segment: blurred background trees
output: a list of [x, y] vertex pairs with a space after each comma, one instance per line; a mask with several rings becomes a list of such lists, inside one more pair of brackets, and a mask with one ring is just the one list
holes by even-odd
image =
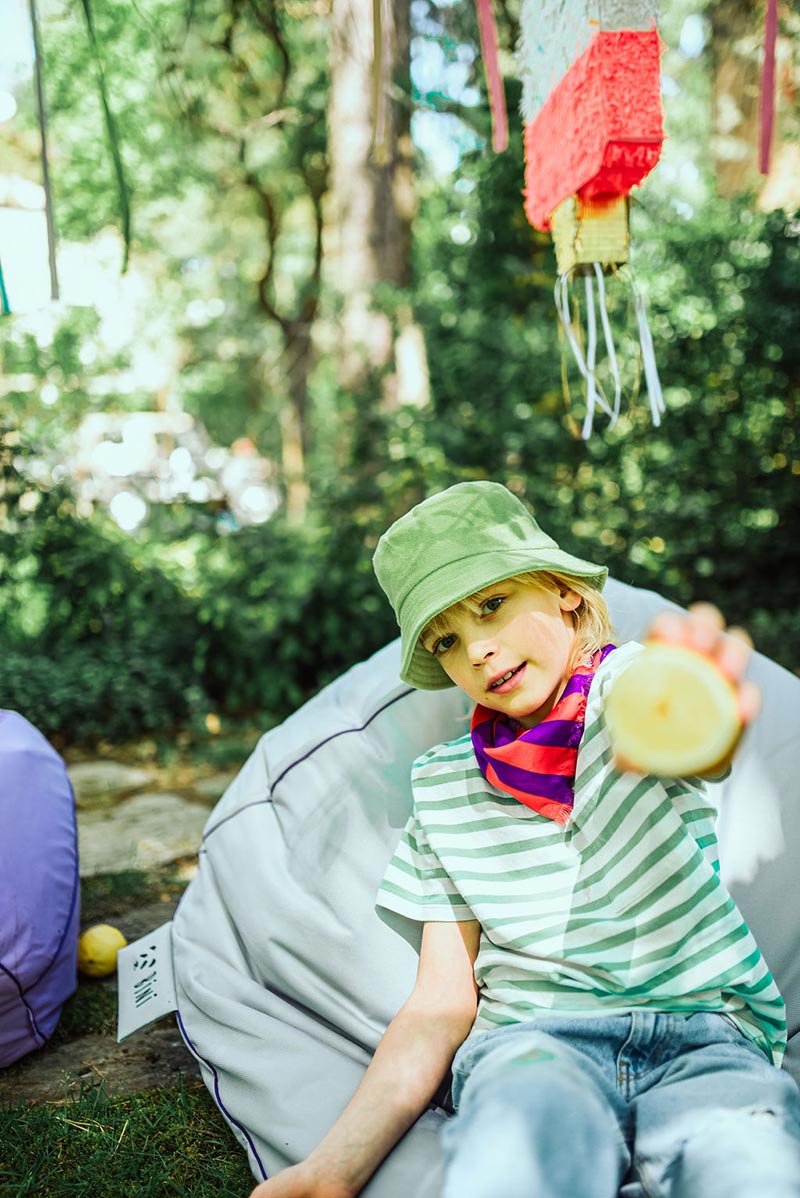
[[[39, 0], [61, 302], [48, 302], [37, 122], [28, 43], [0, 60], [0, 84], [17, 106], [0, 127], [0, 253], [11, 313], [0, 318], [4, 396], [0, 410], [0, 705], [17, 708], [57, 740], [73, 743], [171, 731], [213, 713], [279, 718], [327, 680], [395, 635], [393, 619], [371, 576], [370, 553], [385, 524], [423, 495], [462, 478], [491, 477], [509, 484], [569, 549], [607, 561], [614, 575], [684, 602], [702, 595], [751, 628], [759, 648], [794, 670], [800, 668], [800, 617], [797, 613], [800, 345], [795, 333], [800, 289], [797, 151], [798, 16], [785, 4], [780, 11], [778, 123], [772, 173], [760, 178], [752, 130], [763, 12], [761, 5], [675, 3], [663, 17], [666, 154], [633, 205], [634, 270], [646, 294], [668, 416], [655, 431], [630, 370], [631, 404], [613, 431], [598, 423], [590, 443], [577, 438], [582, 400], [576, 377], [564, 370], [552, 294], [555, 264], [549, 238], [528, 227], [521, 205], [522, 165], [513, 58], [515, 7], [498, 9], [512, 136], [507, 154], [491, 155], [473, 6], [420, 0], [382, 4], [381, 54], [373, 56], [372, 5], [351, 0]], [[622, 293], [611, 301], [623, 357], [636, 360]]]

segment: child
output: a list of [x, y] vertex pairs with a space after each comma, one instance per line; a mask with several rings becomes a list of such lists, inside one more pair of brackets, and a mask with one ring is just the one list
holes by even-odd
[[[396, 612], [401, 631], [401, 678], [415, 686], [434, 689], [456, 684], [477, 704], [468, 734], [430, 750], [413, 766], [413, 811], [378, 895], [379, 908], [423, 924], [419, 969], [413, 992], [387, 1030], [354, 1097], [329, 1133], [307, 1159], [255, 1188], [252, 1198], [349, 1198], [358, 1194], [384, 1157], [430, 1102], [452, 1062], [455, 1116], [444, 1125], [445, 1198], [718, 1198], [800, 1197], [800, 1092], [779, 1065], [786, 1041], [783, 1002], [758, 948], [718, 875], [713, 808], [699, 779], [662, 779], [634, 774], [615, 761], [603, 713], [609, 686], [641, 646], [614, 647], [602, 596], [606, 570], [561, 551], [510, 492], [496, 483], [461, 483], [419, 505], [390, 528], [375, 550], [375, 571]], [[701, 607], [684, 620], [664, 616], [656, 635], [691, 645], [714, 659], [738, 687], [743, 721], [757, 708], [751, 686], [742, 682], [748, 648], [724, 634], [717, 613]]]

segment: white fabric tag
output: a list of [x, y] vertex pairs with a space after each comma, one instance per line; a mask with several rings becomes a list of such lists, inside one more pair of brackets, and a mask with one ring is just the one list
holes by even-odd
[[176, 1010], [177, 1004], [172, 954], [171, 923], [167, 923], [120, 950], [117, 957], [118, 1001], [118, 1042], [151, 1023]]

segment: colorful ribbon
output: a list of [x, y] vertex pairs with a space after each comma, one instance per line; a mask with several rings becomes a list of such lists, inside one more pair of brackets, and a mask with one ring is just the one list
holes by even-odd
[[491, 0], [476, 0], [477, 14], [483, 59], [489, 95], [492, 124], [492, 147], [495, 152], [502, 152], [508, 147], [508, 124], [504, 90], [499, 66], [497, 29]]
[[777, 33], [777, 0], [767, 0], [765, 26], [764, 61], [762, 73], [760, 99], [760, 146], [759, 161], [760, 173], [768, 175], [774, 123], [775, 95], [775, 56]]

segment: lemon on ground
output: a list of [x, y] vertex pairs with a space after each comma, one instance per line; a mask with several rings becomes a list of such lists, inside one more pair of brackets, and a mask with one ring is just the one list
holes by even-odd
[[710, 659], [686, 647], [653, 642], [645, 646], [614, 683], [607, 702], [607, 712], [612, 739], [619, 758], [626, 764], [642, 773], [660, 776], [681, 777], [709, 772], [728, 757], [741, 731], [736, 694], [733, 686]]
[[120, 949], [126, 946], [127, 940], [116, 927], [106, 924], [98, 924], [87, 929], [80, 937], [78, 943], [78, 969], [87, 976], [102, 977], [109, 975], [115, 971], [117, 954]]

